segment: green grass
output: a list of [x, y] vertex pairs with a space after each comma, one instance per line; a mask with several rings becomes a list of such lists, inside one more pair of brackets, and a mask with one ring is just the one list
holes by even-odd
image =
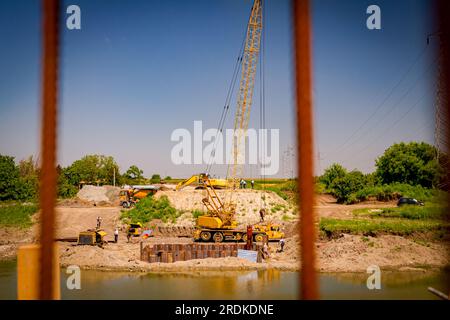
[[385, 218], [401, 218], [413, 220], [423, 220], [430, 219], [434, 220], [445, 219], [446, 211], [445, 207], [439, 206], [429, 205], [424, 206], [406, 206], [390, 208], [372, 209], [357, 209], [353, 210], [353, 215], [357, 217]]
[[123, 210], [121, 215], [121, 219], [128, 222], [135, 223], [139, 222], [144, 224], [154, 219], [159, 219], [165, 222], [172, 221], [170, 222], [175, 222], [177, 218], [181, 215], [181, 212], [172, 207], [169, 200], [168, 200], [167, 196], [163, 196], [158, 199], [151, 196], [148, 196], [137, 203], [133, 209], [129, 210]]
[[410, 235], [418, 232], [441, 231], [450, 228], [448, 224], [438, 220], [415, 220], [392, 218], [385, 219], [381, 218], [375, 219], [353, 219], [349, 220], [345, 219], [321, 218], [319, 226], [320, 230], [330, 237], [331, 236], [343, 233], [367, 235], [390, 234], [399, 235]]
[[286, 208], [285, 205], [281, 204], [275, 204], [275, 205], [271, 207], [271, 212], [274, 213], [281, 211], [285, 211]]
[[193, 209], [192, 214], [194, 218], [198, 218], [200, 216], [204, 215], [205, 213], [199, 210], [194, 210]]
[[38, 211], [38, 205], [33, 203], [32, 204], [14, 203], [2, 203], [0, 206], [0, 226], [7, 227], [11, 227], [26, 228], [30, 227], [33, 223], [31, 218], [34, 213]]
[[444, 191], [436, 189], [431, 189], [425, 188], [421, 186], [414, 186], [406, 184], [396, 183], [385, 185], [369, 186], [362, 189], [354, 193], [354, 198], [359, 201], [363, 201], [372, 198], [376, 199], [380, 201], [386, 201], [393, 200], [397, 199], [401, 197], [409, 197], [414, 198], [420, 201], [429, 202], [440, 202], [446, 196]]
[[[297, 189], [296, 180], [284, 179], [268, 179], [266, 180], [255, 180], [255, 189], [260, 190], [264, 190], [271, 191], [275, 193], [285, 200], [295, 200], [295, 196]], [[247, 186], [250, 186], [250, 182], [247, 180]]]

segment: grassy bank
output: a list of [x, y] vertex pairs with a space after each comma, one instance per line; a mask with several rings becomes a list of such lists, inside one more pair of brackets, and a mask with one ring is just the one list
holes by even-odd
[[405, 236], [420, 233], [433, 233], [436, 238], [442, 238], [449, 229], [450, 225], [445, 219], [446, 211], [446, 207], [432, 203], [425, 206], [406, 206], [390, 208], [370, 209], [357, 209], [353, 210], [353, 219], [346, 219], [324, 218], [320, 219], [320, 231], [329, 237], [333, 237], [342, 233], [368, 235], [389, 234]]
[[433, 231], [434, 232], [445, 232], [449, 225], [438, 220], [411, 220], [398, 218], [384, 219], [353, 219], [349, 220], [345, 219], [322, 218], [320, 222], [320, 230], [330, 237], [344, 233], [352, 234], [369, 235], [373, 236], [383, 234], [389, 234], [405, 236], [420, 232], [420, 233]]
[[22, 203], [12, 202], [10, 203], [1, 203], [0, 208], [0, 227], [9, 227], [28, 228], [33, 224], [32, 219], [32, 215], [38, 211], [38, 205], [33, 203]]
[[434, 220], [443, 220], [445, 217], [447, 212], [444, 207], [431, 205], [427, 205], [425, 206], [405, 206], [392, 208], [372, 209], [359, 209], [353, 210], [353, 215], [356, 217], [384, 218], [401, 218], [415, 220], [425, 220], [429, 219]]

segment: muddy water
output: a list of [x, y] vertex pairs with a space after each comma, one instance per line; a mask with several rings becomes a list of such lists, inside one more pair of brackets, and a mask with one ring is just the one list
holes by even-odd
[[[236, 272], [201, 272], [153, 274], [146, 274], [94, 271], [81, 270], [81, 290], [68, 290], [66, 285], [67, 277], [65, 270], [61, 270], [62, 299], [292, 299], [296, 299], [298, 273], [272, 270], [266, 271]], [[366, 286], [367, 275], [354, 273], [338, 274], [320, 274], [320, 280], [321, 298], [326, 299], [435, 299], [427, 290], [428, 285], [449, 293], [449, 275], [444, 273], [400, 272], [383, 272], [381, 281], [382, 285], [381, 290], [368, 290]], [[16, 299], [16, 266], [15, 261], [9, 262], [0, 262], [0, 299]]]

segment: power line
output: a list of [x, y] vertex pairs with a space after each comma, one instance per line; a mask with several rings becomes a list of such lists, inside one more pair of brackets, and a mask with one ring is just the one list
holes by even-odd
[[327, 154], [335, 153], [341, 149], [365, 126], [376, 114], [383, 106], [386, 102], [392, 95], [394, 92], [406, 78], [407, 76], [420, 60], [426, 51], [429, 46], [425, 46], [419, 53], [410, 66], [402, 76], [399, 80], [389, 92], [388, 94], [370, 115], [344, 142], [332, 151]]
[[[416, 80], [407, 90], [397, 101], [390, 110], [381, 117], [372, 127], [376, 127], [394, 111], [400, 104], [412, 91], [423, 78], [427, 73], [431, 71], [433, 66], [437, 60], [436, 58], [421, 75], [418, 76]], [[355, 140], [355, 141], [344, 147], [340, 150], [342, 151], [348, 148], [358, 142], [358, 140]], [[364, 133], [359, 138], [364, 137], [367, 133], [371, 132], [370, 128], [369, 126], [369, 130], [364, 131]]]
[[[370, 147], [377, 141], [384, 136], [411, 112], [425, 97], [427, 93], [423, 94], [421, 98], [418, 100], [403, 114], [390, 126], [374, 139], [369, 142], [364, 148], [359, 150], [356, 154], [352, 154], [353, 159], [360, 157], [360, 156], [365, 153], [362, 152], [365, 151]], [[347, 160], [350, 158], [348, 157], [343, 160]]]

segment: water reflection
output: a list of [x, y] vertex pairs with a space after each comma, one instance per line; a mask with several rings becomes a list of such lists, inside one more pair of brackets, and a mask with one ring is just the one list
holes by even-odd
[[[68, 290], [66, 286], [67, 275], [63, 268], [61, 276], [62, 299], [263, 299], [296, 299], [298, 291], [298, 273], [274, 270], [251, 271], [247, 272], [235, 271], [204, 271], [173, 273], [136, 273], [81, 270], [81, 290]], [[320, 280], [321, 298], [326, 299], [435, 299], [436, 297], [427, 291], [427, 286], [432, 286], [444, 292], [450, 292], [449, 277], [449, 272], [391, 272], [383, 271], [382, 276], [382, 290], [368, 290], [366, 286], [367, 274], [359, 273], [320, 274]], [[16, 262], [0, 262], [0, 299], [16, 299]]]

